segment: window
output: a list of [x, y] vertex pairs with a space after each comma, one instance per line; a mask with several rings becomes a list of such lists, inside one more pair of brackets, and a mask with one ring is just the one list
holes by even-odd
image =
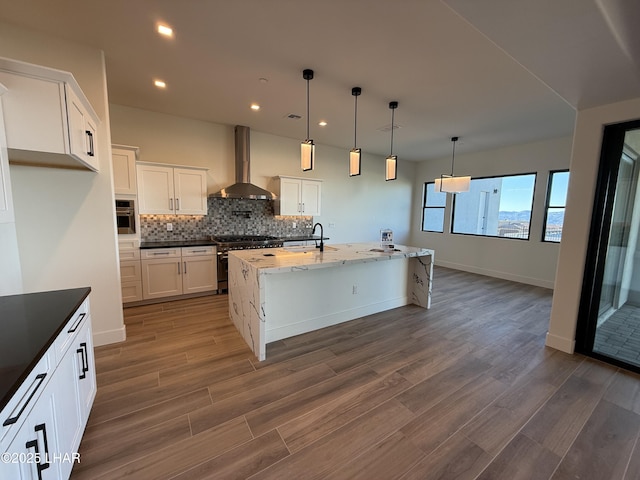
[[422, 231], [439, 232], [443, 233], [445, 215], [446, 193], [438, 192], [435, 191], [435, 182], [427, 182], [424, 187], [423, 210]]
[[529, 239], [529, 232], [536, 174], [523, 174], [497, 177], [477, 178], [472, 179], [469, 192], [454, 195], [453, 224], [452, 233], [523, 239]]
[[549, 182], [545, 212], [545, 220], [543, 232], [543, 241], [548, 242], [560, 242], [561, 238], [563, 225], [569, 176], [569, 171], [566, 170], [562, 171], [552, 171], [549, 175]]

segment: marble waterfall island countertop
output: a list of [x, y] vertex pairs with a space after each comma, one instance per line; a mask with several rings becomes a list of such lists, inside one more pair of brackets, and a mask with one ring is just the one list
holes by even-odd
[[229, 309], [231, 320], [260, 361], [266, 359], [268, 343], [405, 305], [414, 304], [424, 308], [430, 308], [434, 250], [398, 245], [391, 251], [383, 251], [377, 243], [325, 244], [323, 253], [312, 246], [304, 246], [230, 251], [228, 264], [229, 274]]
[[398, 245], [392, 250], [383, 250], [378, 243], [351, 243], [348, 244], [325, 245], [323, 253], [313, 246], [300, 246], [262, 249], [240, 250], [230, 252], [253, 268], [259, 269], [261, 273], [270, 274], [339, 266], [349, 264], [375, 262], [397, 259], [428, 256], [433, 258], [434, 250], [409, 246]]

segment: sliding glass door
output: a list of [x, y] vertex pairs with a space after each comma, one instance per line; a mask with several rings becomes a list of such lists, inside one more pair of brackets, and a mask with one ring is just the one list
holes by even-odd
[[587, 259], [585, 269], [576, 343], [576, 350], [640, 372], [640, 243], [638, 239], [640, 231], [640, 193], [638, 189], [640, 138], [640, 120], [606, 127], [604, 133], [600, 167], [596, 191]]

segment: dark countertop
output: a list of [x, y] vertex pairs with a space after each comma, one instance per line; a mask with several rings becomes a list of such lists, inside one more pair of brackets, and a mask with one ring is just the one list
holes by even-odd
[[72, 289], [6, 296], [0, 297], [0, 411], [4, 408], [13, 395], [51, 345], [62, 329], [89, 294], [92, 288], [86, 287]]
[[[142, 241], [140, 244], [140, 249], [166, 248], [187, 247], [216, 245], [216, 242], [209, 239], [182, 240], [170, 241], [160, 241], [150, 242]], [[320, 236], [316, 235], [302, 235], [298, 236], [294, 236], [276, 237], [276, 239], [284, 242], [293, 241], [297, 241], [320, 240]], [[329, 237], [323, 237], [322, 240], [329, 240]]]

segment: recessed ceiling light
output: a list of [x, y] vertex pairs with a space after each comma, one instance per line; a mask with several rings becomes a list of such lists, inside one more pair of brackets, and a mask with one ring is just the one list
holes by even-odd
[[164, 81], [160, 80], [155, 80], [154, 83], [155, 86], [162, 89], [166, 88], [166, 84]]
[[169, 37], [173, 37], [173, 31], [171, 27], [162, 24], [158, 24], [157, 29], [158, 33], [164, 36]]
[[261, 110], [260, 109], [260, 105], [253, 103], [255, 104], [251, 104], [250, 108], [255, 111]]
[[320, 121], [318, 125], [323, 127], [327, 125], [327, 122], [325, 121]]

